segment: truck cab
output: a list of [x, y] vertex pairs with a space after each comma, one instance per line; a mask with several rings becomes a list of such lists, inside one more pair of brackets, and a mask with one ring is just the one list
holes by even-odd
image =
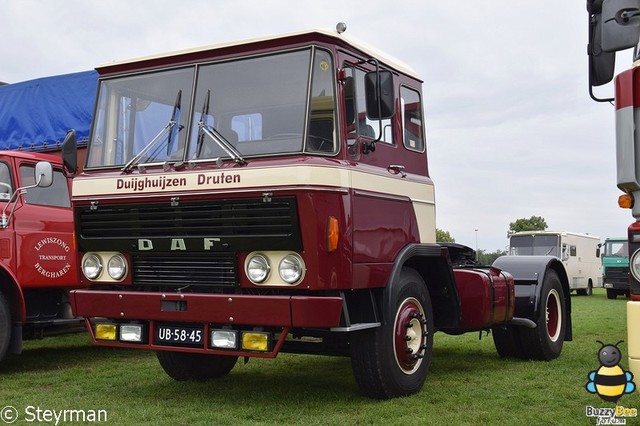
[[[638, 111], [640, 111], [640, 55], [637, 47], [640, 40], [640, 0], [587, 0], [587, 7], [589, 22], [589, 42], [587, 51], [589, 58], [589, 92], [594, 100], [604, 102], [615, 102], [617, 186], [622, 192], [618, 200], [619, 206], [630, 210], [633, 221], [627, 228], [629, 261], [629, 300], [627, 304], [627, 336], [629, 369], [636, 377], [640, 377], [640, 287], [640, 201], [640, 155], [640, 136], [637, 131], [639, 123]], [[593, 88], [605, 85], [614, 80], [616, 52], [634, 48], [633, 63], [625, 70], [615, 76], [615, 97], [600, 97], [595, 95]]]
[[[428, 373], [435, 331], [456, 334], [481, 330], [493, 331], [500, 355], [549, 360], [559, 356], [565, 340], [571, 340], [571, 307], [566, 273], [560, 262], [550, 256], [488, 267], [473, 262], [473, 250], [461, 246], [435, 244], [435, 188], [428, 169], [421, 79], [410, 67], [344, 34], [325, 30], [309, 31], [197, 48], [97, 67], [100, 77], [96, 109], [83, 172], [74, 177], [72, 189], [81, 282], [90, 288], [71, 292], [73, 313], [84, 317], [95, 345], [154, 350], [164, 371], [175, 380], [205, 380], [230, 374], [238, 358], [272, 358], [283, 352], [350, 356], [356, 382], [367, 396], [383, 399], [419, 392]], [[74, 151], [64, 156], [68, 169], [73, 169]]]
[[629, 267], [628, 244], [627, 238], [621, 237], [606, 238], [601, 248], [601, 252], [603, 279], [603, 285], [606, 291], [608, 299], [614, 299], [619, 295], [629, 297]]
[[69, 299], [69, 289], [77, 287], [76, 272], [78, 265], [74, 239], [73, 213], [71, 208], [69, 180], [62, 171], [61, 159], [54, 155], [0, 151], [0, 267], [0, 361], [7, 352], [20, 353], [23, 339], [44, 336], [51, 332], [59, 333], [63, 329], [79, 330], [82, 320], [73, 316]]

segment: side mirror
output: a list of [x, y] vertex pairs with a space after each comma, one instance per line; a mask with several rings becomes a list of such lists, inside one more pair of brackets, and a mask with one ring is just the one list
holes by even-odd
[[366, 107], [368, 117], [372, 119], [389, 119], [395, 114], [395, 100], [393, 80], [393, 74], [389, 71], [378, 70], [366, 73], [364, 78]]
[[72, 129], [67, 132], [62, 147], [62, 151], [63, 167], [65, 171], [69, 175], [74, 175], [77, 170], [77, 146], [76, 135], [75, 130]]
[[589, 63], [589, 81], [590, 87], [603, 85], [609, 82], [613, 79], [615, 63], [615, 52], [604, 51], [602, 47], [602, 14], [595, 14], [590, 18], [589, 29], [589, 43], [588, 47]]
[[36, 164], [35, 169], [35, 174], [34, 178], [37, 186], [43, 188], [49, 187], [53, 182], [53, 172], [51, 163], [45, 161], [41, 161]]

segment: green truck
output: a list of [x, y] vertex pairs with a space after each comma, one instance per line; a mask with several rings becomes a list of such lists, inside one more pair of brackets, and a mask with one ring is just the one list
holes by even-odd
[[601, 251], [603, 279], [603, 285], [606, 290], [608, 299], [614, 299], [619, 295], [629, 296], [629, 286], [628, 282], [629, 266], [627, 238], [621, 237], [617, 238], [606, 238]]

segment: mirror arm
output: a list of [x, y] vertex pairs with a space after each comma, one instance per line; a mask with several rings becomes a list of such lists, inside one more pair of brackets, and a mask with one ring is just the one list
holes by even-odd
[[593, 90], [593, 84], [592, 86], [589, 82], [589, 94], [592, 99], [597, 102], [607, 102], [613, 105], [615, 98], [599, 98], [594, 95]]

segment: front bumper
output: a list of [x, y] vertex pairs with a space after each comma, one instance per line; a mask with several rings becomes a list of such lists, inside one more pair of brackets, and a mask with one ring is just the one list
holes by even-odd
[[[187, 324], [202, 324], [206, 336], [210, 328], [225, 327], [233, 329], [264, 328], [273, 330], [277, 340], [270, 353], [257, 355], [275, 357], [288, 331], [293, 328], [329, 328], [339, 326], [342, 314], [343, 298], [335, 296], [277, 296], [255, 295], [233, 295], [190, 293], [186, 294], [170, 293], [123, 291], [85, 290], [75, 290], [70, 293], [73, 314], [87, 318], [87, 326], [96, 345], [130, 347], [158, 350], [171, 350], [233, 354], [228, 352], [210, 348], [206, 338], [201, 347], [169, 347], [156, 344], [153, 337], [157, 323]], [[103, 341], [96, 339], [93, 326], [97, 319], [107, 320], [119, 323], [143, 323], [148, 329], [148, 339], [139, 343], [129, 343], [118, 341]]]

